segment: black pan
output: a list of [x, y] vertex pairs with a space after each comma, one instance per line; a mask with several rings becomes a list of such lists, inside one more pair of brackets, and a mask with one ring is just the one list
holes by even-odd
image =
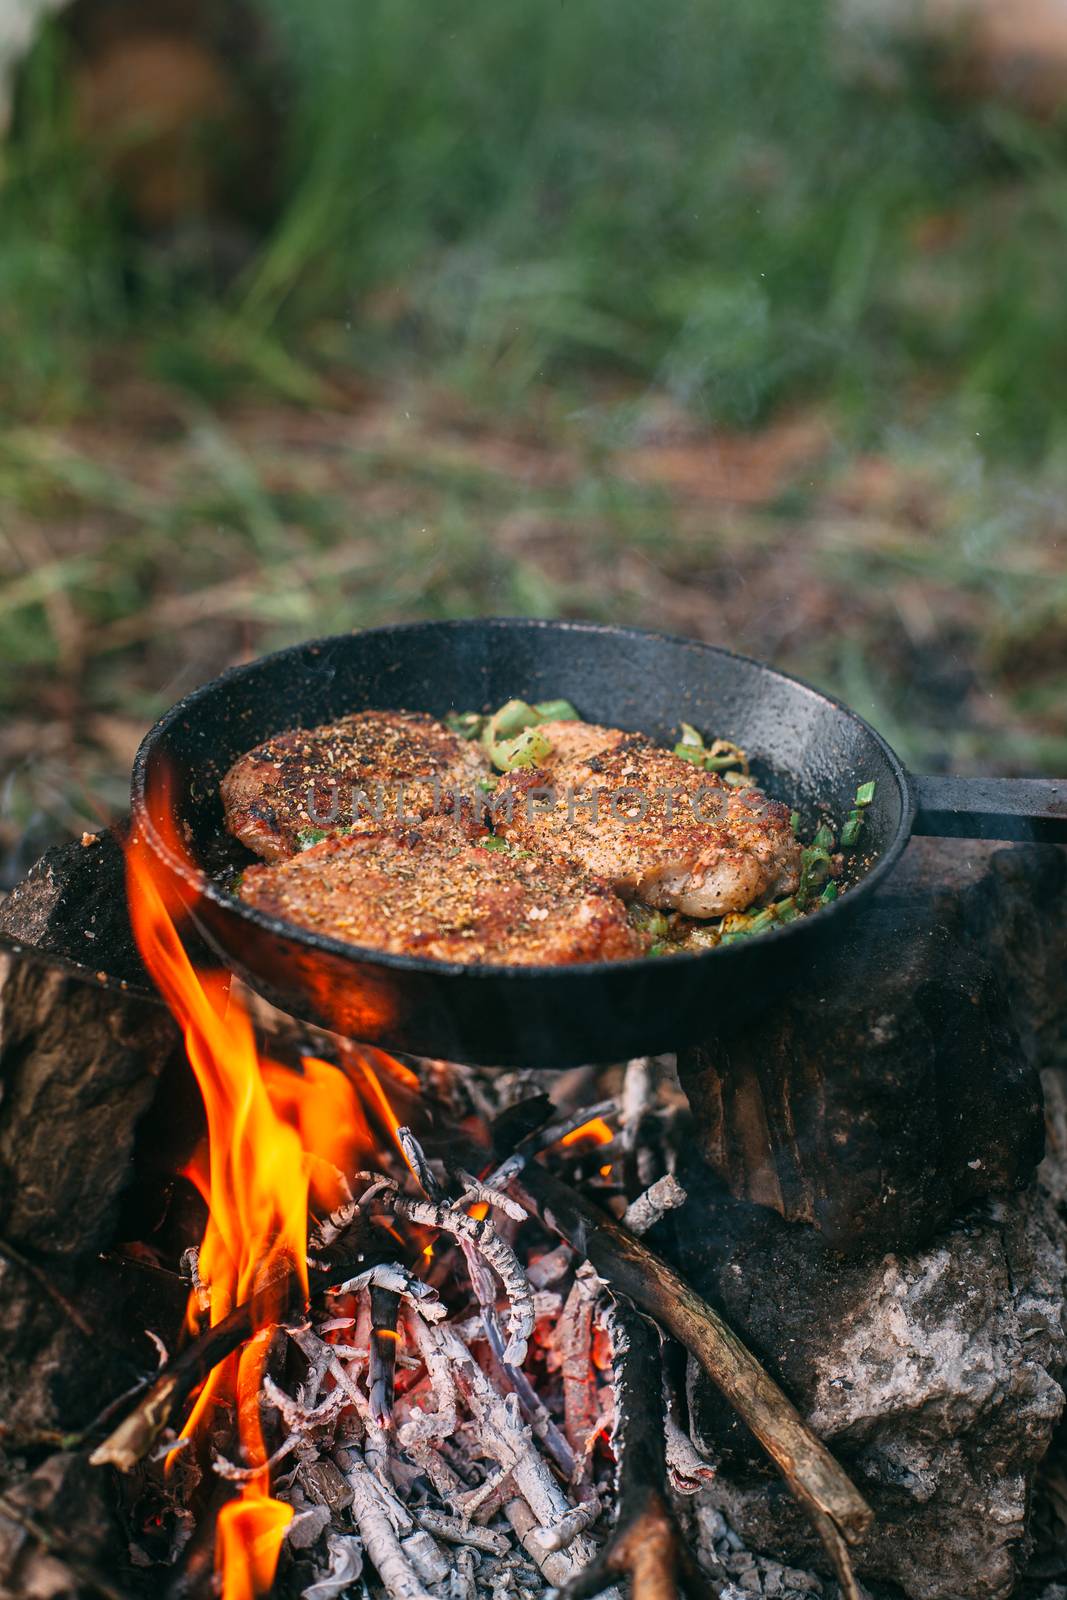
[[[875, 730], [840, 702], [766, 665], [693, 640], [589, 623], [494, 619], [391, 626], [302, 644], [230, 671], [180, 701], [147, 735], [136, 757], [132, 786], [133, 819], [185, 898], [204, 938], [260, 993], [291, 1014], [386, 1048], [470, 1063], [559, 1067], [677, 1049], [739, 1020], [802, 969], [810, 975], [821, 941], [860, 936], [870, 896], [893, 869], [912, 833], [1067, 841], [1067, 782], [913, 778]], [[770, 934], [698, 954], [553, 968], [457, 965], [359, 948], [300, 929], [245, 906], [224, 888], [235, 866], [253, 859], [224, 833], [218, 782], [235, 758], [276, 732], [325, 722], [362, 708], [489, 711], [513, 696], [533, 701], [566, 696], [585, 719], [643, 732], [667, 746], [677, 739], [680, 719], [744, 746], [766, 791], [796, 808], [813, 827], [822, 802], [842, 821], [860, 782], [877, 781], [864, 832], [862, 876], [834, 903]], [[168, 847], [146, 801], [164, 772], [196, 866], [194, 871]]]

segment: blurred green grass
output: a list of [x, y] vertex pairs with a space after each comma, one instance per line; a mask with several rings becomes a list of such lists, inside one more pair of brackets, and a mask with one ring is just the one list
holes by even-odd
[[287, 85], [281, 204], [238, 277], [220, 291], [126, 224], [97, 152], [75, 135], [62, 34], [47, 29], [27, 66], [0, 187], [0, 526], [3, 738], [0, 830], [9, 845], [43, 840], [121, 806], [130, 746], [141, 726], [181, 692], [235, 658], [300, 637], [397, 617], [488, 611], [614, 617], [703, 634], [776, 659], [851, 697], [918, 763], [1035, 771], [1067, 767], [1067, 577], [1062, 556], [1067, 454], [1067, 138], [992, 102], [946, 100], [917, 62], [896, 94], [879, 96], [837, 72], [827, 7], [812, 0], [673, 0], [653, 12], [633, 0], [511, 1], [264, 0]]
[[[5, 334], [4, 396], [13, 409], [70, 401], [94, 340], [135, 331], [160, 372], [214, 399], [227, 366], [300, 400], [313, 394], [316, 361], [431, 368], [521, 405], [531, 384], [607, 366], [649, 379], [717, 424], [752, 426], [792, 396], [834, 392], [854, 428], [878, 429], [896, 416], [913, 380], [956, 409], [995, 448], [1037, 459], [1062, 448], [1067, 380], [1067, 301], [1062, 292], [1067, 190], [1063, 129], [1032, 125], [1001, 105], [946, 101], [915, 70], [908, 92], [879, 96], [837, 73], [827, 7], [818, 0], [672, 1], [652, 14], [635, 0], [584, 0], [582, 5], [403, 0], [260, 0], [287, 68], [283, 194], [276, 223], [220, 307], [184, 293], [180, 267], [117, 240], [114, 207], [92, 153], [73, 139], [59, 35], [46, 32], [27, 71], [19, 128], [0, 195], [0, 326]], [[393, 317], [367, 316], [367, 301], [393, 296]]]

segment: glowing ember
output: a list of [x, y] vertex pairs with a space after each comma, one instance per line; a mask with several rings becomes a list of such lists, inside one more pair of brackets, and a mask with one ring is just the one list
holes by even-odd
[[564, 1135], [559, 1142], [564, 1146], [569, 1147], [585, 1141], [599, 1145], [612, 1143], [615, 1136], [611, 1128], [603, 1118], [598, 1116], [591, 1119], [577, 1128]]

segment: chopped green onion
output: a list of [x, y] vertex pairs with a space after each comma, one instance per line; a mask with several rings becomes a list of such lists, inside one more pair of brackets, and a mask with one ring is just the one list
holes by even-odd
[[799, 810], [792, 810], [790, 817], [790, 823], [792, 832], [795, 837], [799, 837], [801, 825], [801, 816]]
[[302, 851], [310, 848], [328, 837], [327, 831], [320, 828], [311, 828], [297, 832], [297, 841]]
[[557, 699], [536, 703], [534, 709], [542, 721], [568, 720], [581, 720], [572, 704], [567, 699]]
[[480, 736], [488, 719], [480, 714], [472, 712], [453, 712], [448, 713], [444, 719], [447, 727], [454, 733], [465, 740], [471, 740]]
[[804, 909], [809, 905], [812, 897], [824, 882], [829, 872], [829, 852], [824, 848], [813, 845], [802, 850], [800, 882], [795, 898], [797, 906]]
[[773, 925], [776, 920], [775, 908], [771, 906], [759, 912], [752, 921], [747, 932], [751, 934], [757, 934], [765, 931]]
[[517, 768], [537, 765], [551, 753], [552, 747], [550, 739], [537, 728], [528, 728], [513, 738], [493, 742], [489, 751], [493, 764], [502, 771], [511, 771]]
[[490, 743], [515, 736], [538, 722], [538, 715], [534, 708], [521, 699], [513, 699], [508, 701], [490, 717], [483, 734], [483, 738]]
[[500, 835], [488, 835], [478, 840], [478, 847], [485, 850], [501, 852], [510, 850], [510, 843]]
[[706, 754], [703, 759], [703, 764], [706, 770], [714, 772], [733, 768], [738, 765], [739, 756], [728, 754], [713, 755]]
[[818, 829], [812, 841], [813, 846], [831, 852], [835, 846], [835, 836], [827, 824], [823, 823]]
[[864, 816], [861, 811], [853, 810], [842, 829], [841, 836], [841, 844], [843, 848], [848, 849], [852, 848], [857, 844], [863, 830]]
[[750, 929], [745, 929], [721, 935], [720, 943], [724, 945], [731, 944], [750, 937]]
[[695, 765], [704, 767], [704, 749], [685, 742], [680, 742], [673, 747], [675, 755]]
[[711, 746], [705, 761], [708, 770], [721, 770], [727, 767], [739, 766], [746, 777], [749, 771], [748, 758], [744, 750], [732, 741], [717, 738]]
[[655, 939], [661, 939], [669, 933], [670, 925], [667, 916], [662, 912], [635, 901], [629, 908], [629, 920], [634, 927], [641, 931], [646, 931]]
[[499, 782], [499, 778], [495, 775], [480, 777], [477, 781], [478, 786], [486, 793], [490, 793], [494, 791]]
[[703, 737], [697, 729], [683, 720], [680, 724], [681, 732], [681, 744], [703, 750], [705, 746]]
[[831, 880], [827, 883], [819, 897], [819, 904], [828, 904], [834, 901], [838, 898], [838, 891], [836, 883]]
[[658, 940], [649, 947], [648, 956], [658, 957], [666, 955], [670, 953], [670, 947], [664, 940]]
[[793, 897], [789, 896], [775, 903], [774, 909], [776, 913], [777, 920], [781, 923], [787, 923], [797, 919], [798, 913], [796, 903]]
[[862, 808], [870, 805], [874, 797], [876, 786], [876, 780], [871, 780], [859, 786], [855, 796], [855, 805]]

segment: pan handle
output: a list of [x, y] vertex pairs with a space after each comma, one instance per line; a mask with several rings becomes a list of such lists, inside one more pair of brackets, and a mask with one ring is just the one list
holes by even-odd
[[1067, 779], [1019, 779], [919, 776], [912, 779], [917, 805], [913, 833], [928, 836], [1054, 843], [1067, 843]]

